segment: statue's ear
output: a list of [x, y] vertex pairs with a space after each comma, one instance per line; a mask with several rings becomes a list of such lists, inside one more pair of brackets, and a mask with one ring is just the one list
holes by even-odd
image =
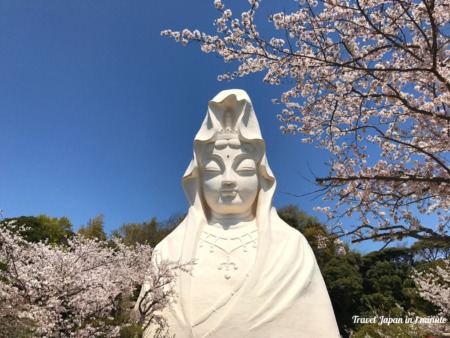
[[276, 181], [274, 176], [267, 162], [267, 159], [264, 154], [259, 165], [260, 185], [261, 189], [265, 192], [269, 191], [270, 189], [274, 189], [274, 186]]

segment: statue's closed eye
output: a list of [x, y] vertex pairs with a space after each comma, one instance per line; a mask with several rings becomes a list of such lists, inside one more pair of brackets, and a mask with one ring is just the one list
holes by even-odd
[[252, 174], [256, 172], [256, 165], [254, 160], [252, 159], [243, 159], [238, 165], [236, 169], [236, 172], [241, 173]]
[[205, 164], [204, 169], [207, 172], [213, 173], [217, 173], [221, 172], [221, 168], [217, 162], [212, 160], [210, 161], [209, 161]]

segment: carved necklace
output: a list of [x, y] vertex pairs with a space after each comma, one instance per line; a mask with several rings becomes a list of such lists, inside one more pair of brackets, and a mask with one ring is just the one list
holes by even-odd
[[228, 280], [231, 276], [231, 271], [239, 268], [238, 264], [231, 258], [232, 254], [240, 250], [243, 252], [247, 252], [251, 249], [257, 249], [257, 242], [258, 238], [256, 225], [253, 223], [236, 229], [225, 230], [222, 228], [212, 226], [208, 226], [200, 235], [199, 247], [203, 247], [208, 244], [210, 253], [214, 253], [216, 249], [222, 252], [226, 255], [225, 260], [218, 263], [217, 270], [224, 270], [224, 277]]

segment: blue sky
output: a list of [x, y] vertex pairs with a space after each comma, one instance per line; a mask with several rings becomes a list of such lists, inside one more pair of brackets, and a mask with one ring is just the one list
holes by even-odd
[[185, 213], [188, 207], [179, 181], [192, 158], [192, 141], [205, 115], [208, 101], [223, 89], [238, 88], [246, 90], [252, 99], [267, 146], [268, 161], [278, 180], [278, 192], [275, 197], [275, 206], [297, 204], [305, 211], [324, 219], [311, 209], [322, 201], [291, 196], [313, 192], [316, 188], [303, 177], [313, 180], [312, 172], [318, 176], [326, 176], [327, 154], [301, 142], [299, 137], [283, 136], [279, 130], [280, 125], [276, 117], [280, 107], [272, 105], [271, 99], [277, 97], [283, 88], [262, 84], [260, 74], [230, 82], [217, 82], [217, 75], [234, 68], [215, 56], [202, 53], [196, 45], [184, 47], [159, 34], [163, 29], [199, 28], [213, 33], [212, 23], [217, 14], [212, 1], [60, 1], [2, 0], [0, 5], [0, 205], [4, 217], [45, 214], [54, 217], [67, 216], [76, 228], [99, 214], [105, 214], [106, 230], [111, 231], [124, 223], [148, 221], [152, 216], [164, 221], [174, 213]]

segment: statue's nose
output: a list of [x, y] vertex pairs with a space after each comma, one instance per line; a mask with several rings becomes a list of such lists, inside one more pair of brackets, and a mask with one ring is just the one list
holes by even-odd
[[232, 187], [236, 185], [236, 181], [234, 180], [228, 179], [224, 179], [222, 182], [222, 187]]
[[222, 186], [226, 185], [227, 186], [233, 185], [237, 183], [236, 182], [232, 168], [226, 168], [223, 174], [222, 179]]

